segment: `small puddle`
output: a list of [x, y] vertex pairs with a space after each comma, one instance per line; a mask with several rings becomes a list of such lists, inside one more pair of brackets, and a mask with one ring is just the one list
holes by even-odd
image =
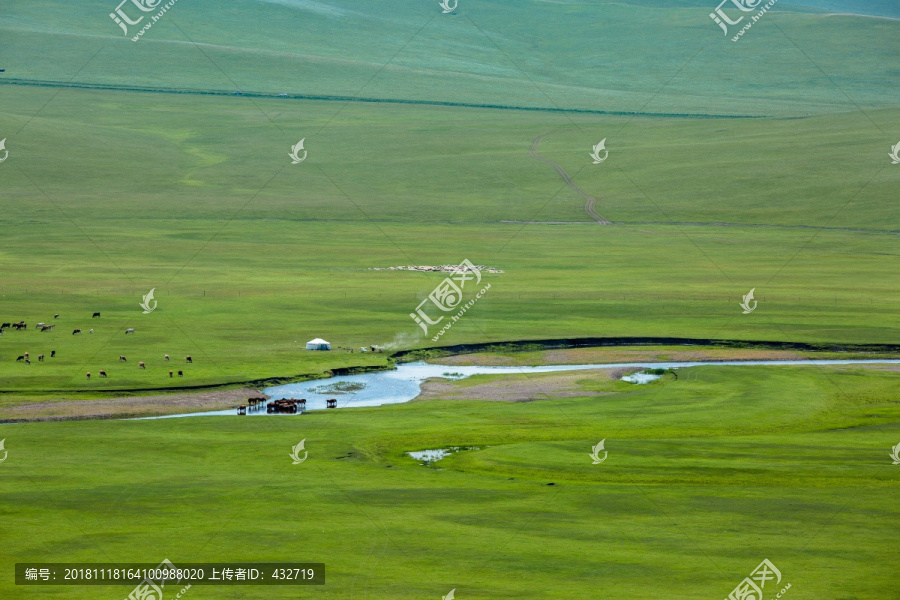
[[406, 454], [419, 461], [423, 464], [427, 466], [444, 458], [452, 454], [468, 450], [477, 450], [481, 448], [465, 446], [463, 447], [453, 446], [447, 448], [405, 452]]
[[622, 377], [621, 380], [635, 384], [646, 384], [661, 378], [663, 375], [644, 372], [640, 372], [627, 375]]

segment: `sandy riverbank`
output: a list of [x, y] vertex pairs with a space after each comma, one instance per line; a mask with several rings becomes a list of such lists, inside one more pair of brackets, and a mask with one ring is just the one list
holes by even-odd
[[247, 398], [262, 398], [267, 397], [258, 390], [249, 388], [197, 392], [86, 400], [74, 400], [66, 399], [55, 401], [29, 402], [7, 405], [0, 409], [0, 422], [19, 422], [85, 419], [104, 419], [127, 418], [219, 410], [234, 408], [241, 404], [246, 404]]

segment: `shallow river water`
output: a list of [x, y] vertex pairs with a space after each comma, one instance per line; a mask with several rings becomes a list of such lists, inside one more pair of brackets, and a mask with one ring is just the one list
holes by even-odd
[[[337, 400], [337, 407], [363, 407], [408, 402], [420, 394], [422, 382], [429, 378], [442, 377], [457, 379], [480, 374], [525, 374], [611, 368], [636, 368], [673, 369], [704, 366], [814, 366], [860, 364], [900, 364], [900, 360], [796, 360], [762, 361], [680, 362], [645, 362], [568, 365], [553, 365], [529, 367], [481, 366], [456, 366], [434, 365], [421, 362], [402, 364], [396, 370], [315, 380], [266, 388], [262, 391], [273, 399], [288, 398], [307, 399], [307, 410], [326, 409], [326, 400], [333, 398]], [[233, 408], [227, 410], [149, 417], [153, 419], [197, 416], [235, 416], [236, 412]], [[363, 384], [365, 388], [349, 393], [311, 391], [315, 388], [330, 387], [339, 384]], [[267, 415], [265, 410], [247, 414], [251, 416]]]

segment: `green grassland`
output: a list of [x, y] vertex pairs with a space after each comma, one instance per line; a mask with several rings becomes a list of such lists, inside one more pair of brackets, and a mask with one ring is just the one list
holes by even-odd
[[[781, 1], [734, 44], [708, 18], [716, 0], [635, 0], [627, 2], [462, 0], [456, 13], [443, 16], [436, 1], [181, 0], [135, 44], [107, 17], [119, 1], [5, 0], [0, 10], [0, 129], [9, 156], [0, 167], [0, 322], [26, 320], [30, 329], [0, 335], [0, 403], [99, 397], [317, 375], [336, 368], [387, 366], [389, 351], [441, 345], [580, 337], [681, 337], [843, 344], [896, 344], [900, 338], [900, 304], [897, 293], [900, 169], [886, 155], [900, 137], [896, 60], [900, 21], [865, 15], [898, 16], [892, 3]], [[900, 440], [897, 372], [886, 369], [712, 366], [680, 370], [644, 387], [585, 373], [580, 395], [526, 403], [432, 400], [385, 407], [314, 412], [299, 416], [0, 424], [0, 588], [2, 600], [124, 598], [130, 588], [13, 586], [12, 564], [22, 561], [320, 561], [328, 565], [325, 588], [192, 587], [187, 599], [368, 598], [497, 598], [723, 598], [766, 557], [781, 568], [790, 598], [896, 599], [897, 469], [887, 454]], [[457, 264], [465, 259], [505, 271], [483, 276], [492, 289], [436, 343], [408, 316], [445, 276], [373, 269], [401, 265]], [[556, 171], [528, 153], [541, 136], [535, 151], [567, 172], [612, 225], [599, 226]], [[478, 446], [425, 468], [404, 452], [453, 446]], [[304, 351], [313, 336], [341, 347], [385, 345], [386, 354]], [[288, 451], [305, 438], [310, 459], [292, 466]], [[609, 160], [594, 166], [587, 152], [605, 138]], [[594, 466], [587, 453], [603, 438], [610, 458]], [[744, 316], [738, 302], [753, 287], [759, 308]], [[287, 152], [302, 138], [309, 155], [293, 166]], [[144, 315], [138, 303], [152, 287], [159, 307]], [[525, 363], [540, 356], [534, 348], [510, 358]], [[49, 334], [33, 330], [38, 321], [57, 324]]]
[[[5, 119], [29, 133], [7, 143], [12, 155], [2, 166], [4, 231], [2, 320], [58, 323], [51, 333], [5, 331], [0, 341], [0, 388], [7, 390], [105, 390], [204, 385], [320, 373], [332, 367], [385, 363], [385, 356], [305, 353], [304, 341], [321, 335], [339, 347], [386, 344], [390, 349], [434, 345], [407, 316], [444, 277], [438, 274], [372, 271], [393, 265], [457, 263], [464, 258], [505, 270], [485, 277], [491, 291], [439, 342], [443, 344], [585, 336], [663, 336], [858, 343], [897, 343], [900, 314], [896, 291], [898, 213], [893, 199], [900, 171], [890, 169], [879, 132], [860, 114], [827, 115], [799, 120], [720, 120], [569, 116], [517, 111], [212, 97], [3, 86]], [[550, 133], [537, 151], [560, 164], [599, 200], [595, 210], [617, 224], [599, 227], [583, 211], [584, 199], [567, 188], [554, 170], [527, 153], [535, 138]], [[590, 164], [589, 146], [604, 135], [610, 139], [611, 158], [598, 168]], [[182, 378], [170, 379], [162, 355], [195, 357]], [[287, 150], [304, 135], [310, 155], [304, 163], [291, 166]], [[737, 304], [754, 287], [761, 308], [746, 317]], [[138, 303], [154, 287], [159, 309], [144, 316]], [[839, 168], [820, 148], [849, 147]], [[896, 109], [869, 113], [878, 122], [896, 121]], [[86, 381], [84, 372], [109, 371], [110, 379]], [[39, 365], [33, 358], [52, 349], [58, 357]], [[27, 350], [33, 365], [14, 362]], [[33, 105], [47, 104], [32, 120]]]
[[[247, 1], [226, 6], [206, 0], [177, 3], [137, 44], [121, 37], [104, 0], [75, 3], [13, 1], [4, 5], [0, 51], [6, 70], [0, 82], [0, 127], [11, 155], [1, 166], [0, 318], [41, 322], [61, 314], [53, 333], [6, 331], [0, 340], [0, 389], [14, 392], [99, 391], [198, 386], [320, 373], [337, 366], [384, 364], [384, 356], [305, 353], [303, 342], [319, 335], [342, 347], [385, 344], [390, 349], [435, 345], [407, 316], [443, 277], [369, 270], [393, 265], [458, 263], [465, 258], [506, 271], [488, 277], [492, 290], [439, 344], [585, 336], [668, 336], [887, 344], [898, 340], [896, 191], [900, 178], [885, 154], [900, 133], [893, 70], [898, 21], [860, 16], [828, 16], [822, 7], [781, 4], [737, 44], [721, 39], [704, 2], [568, 3], [465, 1], [454, 15], [420, 2]], [[600, 228], [584, 211], [585, 200], [528, 151], [544, 135], [537, 152], [565, 168], [579, 186], [599, 199], [594, 210], [616, 225]], [[181, 379], [169, 379], [165, 353], [197, 359]], [[303, 100], [314, 95], [436, 103], [432, 105]], [[605, 137], [611, 155], [603, 165], [592, 165], [587, 151]], [[302, 137], [310, 154], [304, 163], [291, 166], [287, 151]], [[753, 287], [762, 305], [746, 318], [737, 303]], [[143, 316], [137, 303], [153, 287], [160, 305], [156, 312]], [[530, 107], [529, 111], [459, 107], [452, 103]], [[38, 366], [32, 358], [52, 349], [59, 357]], [[72, 329], [92, 327], [94, 335], [71, 336]], [[14, 363], [28, 351], [34, 365]], [[110, 379], [85, 378], [101, 368]], [[264, 96], [231, 96], [238, 89]], [[553, 112], [562, 107], [594, 113]], [[114, 364], [123, 353], [131, 365]]]
[[[326, 564], [327, 586], [316, 589], [192, 587], [190, 598], [437, 598], [456, 588], [457, 598], [606, 597], [694, 599], [724, 597], [764, 558], [770, 558], [791, 585], [789, 597], [826, 597], [844, 600], [895, 597], [896, 571], [891, 559], [898, 534], [897, 467], [891, 465], [888, 450], [900, 440], [897, 373], [854, 368], [778, 367], [703, 367], [684, 370], [644, 387], [586, 374], [580, 383], [586, 396], [525, 403], [427, 401], [370, 409], [325, 410], [299, 417], [221, 418], [2, 425], [9, 457], [0, 467], [2, 595], [12, 600], [37, 597], [34, 590], [10, 585], [12, 563], [18, 561], [223, 561], [320, 561]], [[406, 451], [453, 445], [480, 446], [425, 468], [404, 455]], [[41, 588], [40, 598], [125, 597], [127, 588]], [[304, 438], [309, 460], [292, 466], [288, 451]], [[605, 438], [608, 460], [592, 466], [590, 448]], [[540, 383], [541, 375], [509, 376]]]

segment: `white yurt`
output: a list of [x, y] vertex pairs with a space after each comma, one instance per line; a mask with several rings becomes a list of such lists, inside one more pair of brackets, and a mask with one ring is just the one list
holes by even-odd
[[331, 351], [331, 344], [327, 341], [320, 338], [316, 338], [306, 343], [306, 349], [308, 350]]

